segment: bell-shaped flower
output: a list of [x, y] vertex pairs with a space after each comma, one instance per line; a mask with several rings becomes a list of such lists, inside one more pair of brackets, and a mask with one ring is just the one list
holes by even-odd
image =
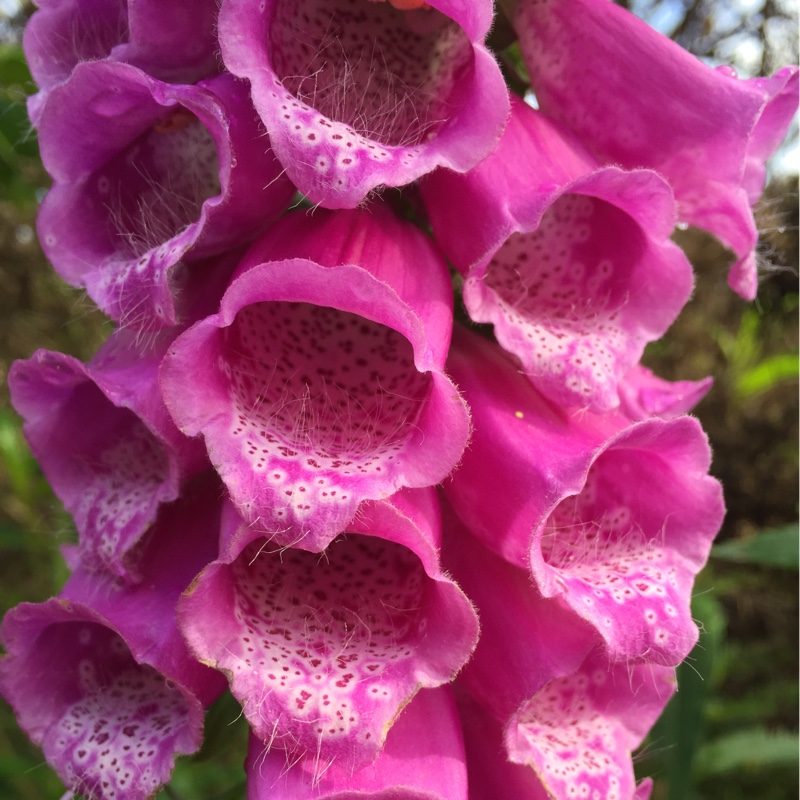
[[668, 240], [675, 223], [675, 203], [667, 182], [648, 169], [628, 172], [615, 167], [602, 167], [567, 130], [517, 99], [512, 105], [512, 115], [496, 151], [465, 176], [439, 169], [420, 184], [437, 241], [465, 279], [463, 297], [472, 320], [492, 323], [499, 343], [519, 358], [526, 374], [544, 394], [559, 403], [603, 411], [618, 406], [618, 382], [639, 360], [646, 344], [662, 335], [686, 302], [692, 289], [692, 268], [681, 250]]
[[269, 749], [283, 750], [279, 762], [309, 757], [319, 765], [334, 764], [333, 774], [348, 774], [375, 759], [399, 711], [419, 689], [447, 684], [470, 656], [478, 638], [478, 623], [470, 601], [442, 571], [437, 558], [440, 536], [438, 502], [433, 488], [399, 491], [389, 500], [364, 503], [344, 535], [334, 540], [322, 554], [275, 546], [241, 521], [231, 505], [223, 518], [222, 557], [200, 575], [179, 605], [180, 626], [188, 644], [200, 660], [224, 672], [257, 738]]
[[159, 363], [172, 337], [164, 334], [151, 340], [150, 348], [140, 350], [131, 331], [116, 331], [88, 365], [66, 354], [39, 350], [28, 360], [14, 362], [8, 377], [13, 405], [25, 420], [23, 431], [53, 490], [74, 519], [79, 535], [80, 558], [85, 568], [107, 570], [120, 577], [137, 579], [138, 542], [155, 519], [160, 505], [176, 500], [186, 479], [207, 466], [207, 457], [201, 444], [184, 436], [175, 426], [161, 398], [157, 380]]
[[604, 653], [595, 650], [574, 674], [554, 679], [529, 701], [506, 731], [506, 748], [512, 762], [531, 765], [551, 798], [602, 798], [606, 800], [643, 800], [648, 796], [651, 782], [646, 780], [636, 787], [630, 752], [639, 746], [675, 691], [674, 668], [650, 664], [609, 663]]
[[443, 371], [452, 325], [452, 291], [446, 266], [428, 239], [413, 226], [394, 217], [387, 208], [377, 205], [365, 210], [287, 215], [254, 245], [222, 301], [219, 313], [200, 322], [177, 339], [162, 365], [162, 388], [166, 404], [182, 431], [191, 436], [203, 434], [211, 458], [243, 516], [278, 544], [320, 551], [347, 526], [361, 500], [383, 498], [403, 487], [434, 486], [456, 466], [469, 434], [467, 406]]
[[247, 800], [306, 800], [311, 797], [323, 800], [466, 800], [468, 796], [464, 749], [457, 711], [449, 687], [422, 690], [403, 709], [387, 736], [384, 748], [373, 763], [355, 771], [339, 763], [324, 764], [312, 754], [295, 763], [287, 764], [284, 753], [267, 749], [257, 737], [251, 736], [248, 756], [245, 766], [248, 777]]
[[176, 755], [195, 752], [202, 739], [203, 709], [225, 688], [221, 676], [193, 659], [180, 637], [175, 620], [175, 603], [196, 572], [216, 556], [219, 483], [213, 478], [199, 482], [181, 501], [163, 511], [146, 548], [146, 580], [134, 588], [78, 568], [59, 597], [40, 604], [24, 603], [9, 611], [2, 625], [2, 642], [8, 654], [0, 663], [0, 690], [14, 709], [22, 728], [44, 752], [45, 758], [71, 790], [91, 800], [147, 800], [169, 778]]
[[67, 79], [77, 64], [107, 58], [132, 63], [157, 79], [173, 82], [190, 83], [219, 71], [215, 30], [217, 7], [216, 0], [172, 0], [168, 4], [157, 0], [36, 0], [38, 8], [25, 26], [23, 45], [28, 65], [40, 91], [28, 98], [29, 116], [36, 127], [49, 91]]
[[601, 160], [629, 168], [650, 167], [665, 177], [674, 189], [681, 220], [711, 232], [737, 255], [728, 279], [732, 288], [747, 299], [753, 299], [758, 288], [754, 249], [758, 238], [751, 208], [762, 192], [765, 176], [765, 161], [780, 143], [798, 106], [798, 68], [786, 67], [772, 77], [738, 81], [729, 68], [712, 69], [623, 8], [603, 0], [519, 0], [514, 20], [524, 58], [541, 110], [568, 125]]
[[114, 320], [130, 327], [152, 329], [178, 323], [175, 297], [195, 259], [215, 255], [255, 237], [285, 208], [294, 190], [275, 160], [248, 97], [246, 84], [226, 74], [192, 85], [165, 84], [126, 64], [103, 61], [77, 65], [68, 81], [52, 91], [41, 118], [40, 141], [43, 161], [54, 182], [42, 205], [37, 226], [43, 249], [60, 275], [72, 285], [84, 286], [92, 299]]
[[636, 364], [619, 383], [620, 411], [633, 421], [643, 420], [654, 416], [666, 419], [671, 419], [689, 412], [703, 399], [711, 388], [714, 379], [710, 376], [697, 381], [667, 381], [660, 378], [647, 368]]
[[[473, 411], [473, 439], [458, 470], [444, 486], [450, 500], [464, 523], [491, 549], [521, 567], [528, 568], [543, 597], [557, 597], [600, 632], [613, 660], [640, 660], [675, 665], [686, 656], [697, 638], [697, 629], [691, 617], [689, 602], [693, 579], [705, 561], [724, 512], [720, 486], [708, 473], [710, 454], [706, 438], [696, 420], [688, 416], [670, 420], [654, 418], [631, 424], [624, 415], [596, 415], [550, 404], [518, 371], [516, 365], [501, 349], [482, 338], [457, 329], [448, 367]], [[487, 502], [487, 498], [502, 498], [502, 502]]]
[[307, 0], [224, 0], [220, 12], [219, 35], [224, 63], [232, 73], [251, 80], [253, 101], [267, 129], [276, 154], [294, 183], [313, 203], [332, 208], [355, 208], [376, 186], [402, 186], [441, 165], [462, 173], [476, 165], [495, 146], [508, 112], [507, 90], [498, 66], [482, 44], [493, 19], [491, 1], [433, 0], [429, 3], [333, 0], [323, 3]]
[[[481, 638], [472, 659], [457, 679], [457, 685], [471, 696], [460, 698], [471, 784], [476, 790], [475, 800], [509, 796], [526, 800], [583, 797], [614, 797], [615, 780], [619, 782], [617, 797], [632, 800], [632, 772], [629, 751], [636, 747], [673, 693], [672, 670], [656, 665], [612, 664], [605, 653], [601, 636], [585, 621], [576, 617], [560, 597], [544, 598], [531, 583], [529, 573], [501, 559], [480, 545], [450, 512], [445, 514], [445, 562], [476, 604], [482, 627]], [[542, 715], [543, 699], [560, 691], [562, 704]], [[575, 689], [586, 687], [581, 676], [591, 675], [591, 707]], [[514, 791], [500, 789], [499, 780], [507, 781]], [[587, 778], [594, 794], [580, 786]], [[521, 770], [520, 765], [532, 766], [533, 770]], [[622, 674], [624, 687], [616, 687]], [[504, 730], [506, 748], [501, 745]], [[608, 792], [601, 788], [606, 780]]]

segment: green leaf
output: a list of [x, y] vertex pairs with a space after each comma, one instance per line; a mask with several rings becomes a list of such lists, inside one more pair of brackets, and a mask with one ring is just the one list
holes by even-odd
[[654, 728], [651, 737], [654, 747], [665, 749], [666, 761], [663, 776], [667, 783], [667, 800], [686, 800], [692, 796], [694, 757], [703, 741], [705, 729], [706, 708], [712, 686], [712, 674], [723, 644], [727, 622], [724, 609], [719, 601], [712, 594], [701, 594], [694, 598], [692, 604], [693, 616], [699, 620], [701, 631], [700, 640], [687, 659], [678, 669], [678, 690]]
[[704, 778], [735, 770], [757, 769], [761, 770], [778, 766], [788, 766], [796, 768], [798, 761], [798, 749], [800, 742], [797, 734], [786, 732], [770, 732], [760, 727], [754, 727], [725, 735], [703, 745], [696, 754], [695, 767], [697, 776]]
[[800, 357], [795, 353], [785, 353], [768, 357], [753, 367], [742, 372], [738, 378], [736, 388], [739, 395], [745, 397], [765, 392], [780, 382], [796, 379], [800, 373]]
[[753, 537], [725, 542], [712, 548], [711, 554], [716, 558], [731, 561], [797, 570], [799, 565], [798, 549], [800, 545], [800, 534], [797, 522], [780, 528], [765, 531]]

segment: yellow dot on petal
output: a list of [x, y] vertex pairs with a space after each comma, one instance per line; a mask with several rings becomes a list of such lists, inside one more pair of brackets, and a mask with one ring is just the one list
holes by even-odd
[[523, 419], [524, 415], [522, 411], [516, 411], [515, 413], [515, 417], [518, 419]]

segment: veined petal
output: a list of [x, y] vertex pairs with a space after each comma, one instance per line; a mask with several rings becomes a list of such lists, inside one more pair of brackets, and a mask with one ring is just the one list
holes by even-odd
[[39, 350], [28, 361], [17, 361], [9, 372], [9, 387], [15, 407], [25, 420], [24, 431], [33, 452], [55, 492], [73, 518], [78, 529], [81, 562], [89, 569], [102, 569], [129, 580], [137, 580], [137, 545], [163, 504], [176, 500], [185, 480], [205, 467], [207, 460], [201, 444], [181, 435], [164, 406], [157, 384], [158, 366], [170, 339], [162, 336], [151, 342], [151, 350], [141, 351], [130, 334], [122, 330], [113, 335], [88, 365], [64, 354]]
[[251, 81], [253, 101], [268, 131], [276, 153], [293, 182], [316, 204], [331, 208], [355, 208], [376, 186], [402, 186], [440, 165], [462, 172], [477, 164], [494, 147], [508, 112], [507, 91], [497, 64], [482, 44], [491, 22], [491, 3], [482, 0], [471, 4], [450, 0], [435, 0], [424, 8], [402, 10], [390, 3], [305, 0], [299, 2], [284, 0], [225, 0], [220, 13], [220, 43], [224, 61], [230, 71]]
[[492, 323], [499, 343], [519, 358], [526, 374], [544, 394], [559, 403], [606, 411], [619, 405], [618, 382], [639, 359], [647, 343], [661, 337], [688, 299], [692, 286], [692, 268], [683, 253], [668, 239], [675, 222], [675, 206], [671, 190], [661, 177], [649, 170], [624, 171], [615, 167], [603, 167], [561, 126], [518, 100], [512, 104], [512, 115], [498, 148], [466, 176], [439, 170], [422, 181], [422, 190], [437, 240], [465, 277], [464, 301], [473, 320]]
[[[469, 424], [465, 405], [442, 369], [450, 334], [452, 297], [445, 264], [420, 232], [378, 206], [372, 210], [286, 217], [258, 244], [223, 299], [220, 313], [199, 323], [177, 339], [162, 368], [162, 387], [167, 405], [180, 428], [189, 435], [203, 434], [210, 456], [243, 516], [276, 543], [320, 551], [347, 526], [361, 500], [383, 498], [403, 487], [433, 486], [457, 464], [467, 438]], [[271, 252], [277, 260], [258, 263]]]
[[217, 43], [214, 33], [217, 8], [215, 0], [175, 0], [167, 4], [155, 0], [37, 0], [37, 9], [26, 25], [23, 40], [27, 62], [40, 91], [27, 100], [32, 123], [37, 127], [42, 108], [51, 89], [68, 79], [75, 66], [80, 63], [108, 58], [131, 63], [159, 80], [190, 83], [219, 71], [216, 56]]
[[407, 490], [386, 501], [366, 503], [344, 535], [331, 543], [323, 554], [275, 547], [263, 539], [252, 539], [252, 533], [229, 513], [222, 540], [244, 544], [203, 572], [179, 606], [182, 632], [198, 658], [224, 672], [256, 736], [270, 748], [274, 746], [298, 758], [310, 753], [323, 763], [334, 762], [343, 770], [358, 769], [375, 758], [398, 712], [421, 687], [436, 687], [451, 680], [471, 654], [478, 636], [477, 620], [471, 605], [457, 586], [441, 572], [437, 559], [438, 509], [433, 490]]
[[324, 800], [467, 800], [467, 780], [462, 737], [455, 706], [448, 687], [421, 690], [402, 711], [387, 736], [384, 748], [373, 763], [355, 771], [335, 761], [331, 763], [314, 756], [309, 756], [296, 763], [287, 764], [284, 753], [268, 751], [256, 737], [251, 737], [246, 768], [248, 775], [248, 800], [304, 800], [310, 796]]
[[79, 64], [68, 81], [52, 91], [42, 116], [40, 134], [43, 162], [55, 181], [43, 203], [37, 225], [43, 248], [60, 275], [73, 285], [83, 286], [106, 314], [127, 326], [152, 329], [178, 323], [175, 299], [178, 266], [191, 271], [191, 261], [216, 254], [254, 238], [285, 208], [294, 190], [272, 157], [247, 95], [246, 85], [227, 74], [193, 85], [163, 84], [130, 65], [105, 61]]
[[772, 77], [741, 81], [731, 77], [731, 69], [713, 70], [626, 10], [603, 0], [521, 0], [516, 7], [515, 27], [541, 110], [567, 124], [596, 155], [606, 162], [629, 167], [651, 167], [667, 178], [674, 189], [682, 220], [713, 233], [738, 256], [728, 281], [745, 299], [754, 299], [757, 287], [754, 251], [757, 235], [750, 207], [763, 190], [765, 160], [782, 140], [798, 104], [798, 68], [789, 66]]

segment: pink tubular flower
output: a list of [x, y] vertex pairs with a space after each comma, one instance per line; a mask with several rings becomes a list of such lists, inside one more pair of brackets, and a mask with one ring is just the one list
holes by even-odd
[[[507, 91], [497, 64], [482, 44], [492, 20], [492, 5], [487, 1], [432, 0], [431, 4], [337, 0], [225, 0], [220, 13], [220, 43], [225, 64], [232, 73], [251, 80], [253, 101], [270, 135], [275, 152], [296, 186], [316, 204], [331, 208], [353, 208], [379, 185], [402, 186], [440, 165], [463, 173], [492, 151], [508, 113]], [[401, 10], [402, 6], [431, 6]]]
[[343, 774], [375, 759], [398, 712], [421, 687], [436, 687], [451, 680], [471, 654], [478, 637], [478, 622], [470, 603], [457, 586], [443, 574], [437, 560], [440, 535], [437, 498], [432, 488], [399, 492], [388, 501], [365, 503], [343, 536], [332, 542], [322, 556], [302, 550], [273, 548], [264, 538], [257, 538], [231, 509], [223, 526], [223, 558], [203, 572], [179, 605], [181, 631], [199, 660], [225, 672], [255, 735], [268, 747], [287, 751], [290, 760], [311, 754], [318, 765], [334, 764]]
[[468, 312], [475, 321], [492, 323], [499, 343], [519, 358], [525, 372], [543, 393], [558, 403], [604, 411], [618, 406], [618, 382], [639, 359], [647, 343], [660, 337], [678, 314], [692, 290], [692, 271], [687, 258], [669, 239], [675, 223], [675, 207], [670, 187], [651, 170], [624, 171], [614, 167], [602, 167], [569, 132], [517, 99], [512, 106], [512, 116], [496, 151], [466, 176], [439, 170], [422, 181], [422, 192], [438, 243], [466, 279], [463, 293]]
[[[517, 763], [507, 760], [502, 727], [496, 718], [469, 697], [462, 695], [458, 697], [466, 750], [470, 800], [496, 800], [501, 797], [517, 800], [547, 800], [576, 797], [584, 797], [605, 800], [607, 796], [601, 788], [586, 790], [584, 786], [604, 784], [613, 790], [612, 776], [628, 791], [618, 791], [619, 800], [648, 800], [653, 783], [651, 778], [644, 778], [631, 793], [631, 769], [628, 748], [636, 746], [638, 734], [621, 725], [612, 717], [601, 720], [593, 719], [591, 713], [580, 719], [562, 719], [566, 731], [556, 731], [554, 726], [541, 729], [546, 739], [534, 750], [526, 748], [515, 756]], [[636, 706], [629, 708], [626, 718], [632, 719], [636, 731], [644, 730], [652, 724], [657, 705], [668, 700], [672, 690], [667, 672], [663, 695], [656, 696], [657, 704], [646, 710], [647, 720], [636, 720]], [[610, 736], [586, 736], [582, 727], [587, 721], [597, 733], [601, 727], [615, 735], [620, 745], [615, 748]], [[536, 764], [554, 765], [548, 774], [538, 774]], [[570, 738], [574, 744], [582, 737], [579, 747], [570, 748]], [[605, 748], [603, 739], [612, 744], [612, 748]], [[556, 759], [559, 754], [562, 760], [560, 769]], [[605, 716], [605, 708], [599, 707], [600, 715]], [[570, 769], [567, 778], [562, 777], [566, 769]], [[546, 742], [550, 744], [551, 752], [547, 753]], [[599, 768], [601, 764], [605, 767], [605, 774]], [[564, 747], [559, 752], [558, 742]]]
[[215, 34], [216, 0], [173, 0], [166, 4], [158, 0], [37, 0], [38, 9], [26, 25], [23, 42], [27, 62], [40, 91], [28, 99], [28, 109], [32, 122], [36, 126], [50, 90], [67, 79], [77, 64], [106, 58], [132, 63], [157, 79], [174, 82], [191, 83], [218, 70]]
[[[475, 753], [476, 743], [465, 737], [469, 757], [472, 761], [470, 780], [479, 788], [475, 800], [518, 795], [521, 800], [579, 797], [633, 799], [633, 776], [629, 752], [638, 745], [670, 697], [674, 688], [673, 670], [652, 664], [612, 663], [605, 654], [602, 639], [587, 622], [576, 617], [560, 597], [545, 598], [531, 585], [528, 573], [485, 550], [452, 515], [446, 516], [447, 564], [478, 607], [483, 632], [473, 658], [456, 681], [459, 687], [467, 690], [475, 702], [463, 697], [461, 704], [465, 724], [475, 728], [481, 719], [483, 746], [492, 746], [486, 739], [493, 734], [498, 740], [493, 746], [500, 750], [500, 727], [504, 732], [504, 754], [515, 764], [533, 766], [529, 777], [497, 756]], [[497, 782], [500, 774], [516, 788], [517, 794], [503, 794]]]
[[275, 161], [248, 98], [246, 85], [227, 74], [190, 86], [163, 83], [126, 64], [105, 61], [78, 65], [68, 81], [52, 91], [42, 115], [40, 129], [42, 159], [55, 182], [42, 203], [37, 229], [46, 254], [62, 277], [73, 285], [84, 286], [92, 299], [114, 320], [139, 329], [161, 327], [178, 323], [174, 293], [195, 260], [217, 254], [253, 238], [285, 208], [294, 190]]
[[174, 424], [163, 403], [157, 384], [158, 367], [169, 340], [162, 336], [144, 353], [134, 346], [134, 337], [129, 332], [117, 331], [88, 365], [64, 354], [39, 350], [28, 361], [17, 361], [9, 372], [9, 387], [16, 410], [25, 418], [24, 433], [51, 486], [75, 521], [79, 536], [80, 559], [86, 568], [107, 570], [120, 577], [137, 579], [137, 544], [156, 516], [160, 505], [177, 499], [184, 481], [208, 463], [201, 444], [184, 437]]
[[455, 467], [467, 440], [469, 423], [466, 406], [443, 371], [452, 325], [452, 298], [448, 270], [431, 244], [416, 228], [395, 218], [385, 207], [375, 205], [368, 210], [285, 216], [251, 251], [223, 299], [219, 313], [204, 320], [178, 338], [164, 362], [161, 382], [166, 404], [182, 431], [191, 436], [203, 433], [210, 456], [243, 516], [277, 544], [319, 551], [347, 526], [361, 500], [383, 498], [403, 487], [433, 486]]
[[667, 178], [674, 189], [681, 219], [714, 234], [737, 255], [728, 279], [731, 287], [746, 299], [754, 299], [758, 287], [754, 249], [758, 238], [751, 209], [764, 187], [764, 163], [782, 139], [798, 105], [798, 68], [786, 67], [772, 77], [738, 81], [728, 68], [713, 70], [624, 9], [604, 0], [519, 0], [515, 20], [523, 54], [541, 110], [567, 124], [596, 155], [607, 162], [629, 167], [651, 167]]
[[278, 751], [268, 751], [256, 737], [251, 737], [246, 767], [248, 778], [247, 800], [307, 800], [310, 796], [322, 800], [468, 800], [467, 783], [463, 741], [454, 703], [448, 687], [421, 690], [402, 711], [387, 736], [385, 746], [375, 762], [355, 772], [340, 764], [323, 765], [312, 755], [296, 763], [287, 764], [284, 755]]
[[[460, 518], [488, 547], [519, 566], [529, 569], [543, 597], [558, 597], [600, 632], [612, 658], [676, 665], [688, 654], [698, 635], [690, 615], [689, 600], [693, 578], [704, 563], [724, 512], [720, 486], [707, 474], [710, 457], [707, 441], [697, 421], [687, 416], [671, 420], [651, 419], [632, 424], [623, 416], [599, 416], [558, 407], [545, 400], [516, 370], [513, 362], [495, 345], [458, 329], [448, 366], [473, 411], [474, 437], [459, 469], [444, 486]], [[487, 497], [503, 497], [503, 503], [487, 502]]]
[[606, 800], [631, 800], [648, 797], [650, 785], [649, 780], [636, 788], [630, 754], [641, 742], [675, 691], [674, 669], [652, 664], [610, 664], [602, 654], [593, 652], [575, 673], [551, 681], [525, 705], [512, 726], [506, 730], [506, 749], [513, 762], [533, 767], [547, 791], [547, 797], [594, 797]]
[[195, 661], [188, 653], [175, 625], [174, 604], [196, 571], [214, 557], [219, 510], [214, 510], [216, 481], [200, 482], [181, 502], [163, 512], [145, 554], [146, 581], [133, 588], [79, 569], [67, 584], [61, 596], [40, 604], [23, 603], [5, 615], [1, 637], [8, 654], [0, 663], [0, 690], [15, 710], [20, 724], [69, 788], [92, 800], [147, 800], [170, 776], [175, 756], [196, 751], [202, 739], [203, 707], [218, 697], [224, 685], [218, 674]]

